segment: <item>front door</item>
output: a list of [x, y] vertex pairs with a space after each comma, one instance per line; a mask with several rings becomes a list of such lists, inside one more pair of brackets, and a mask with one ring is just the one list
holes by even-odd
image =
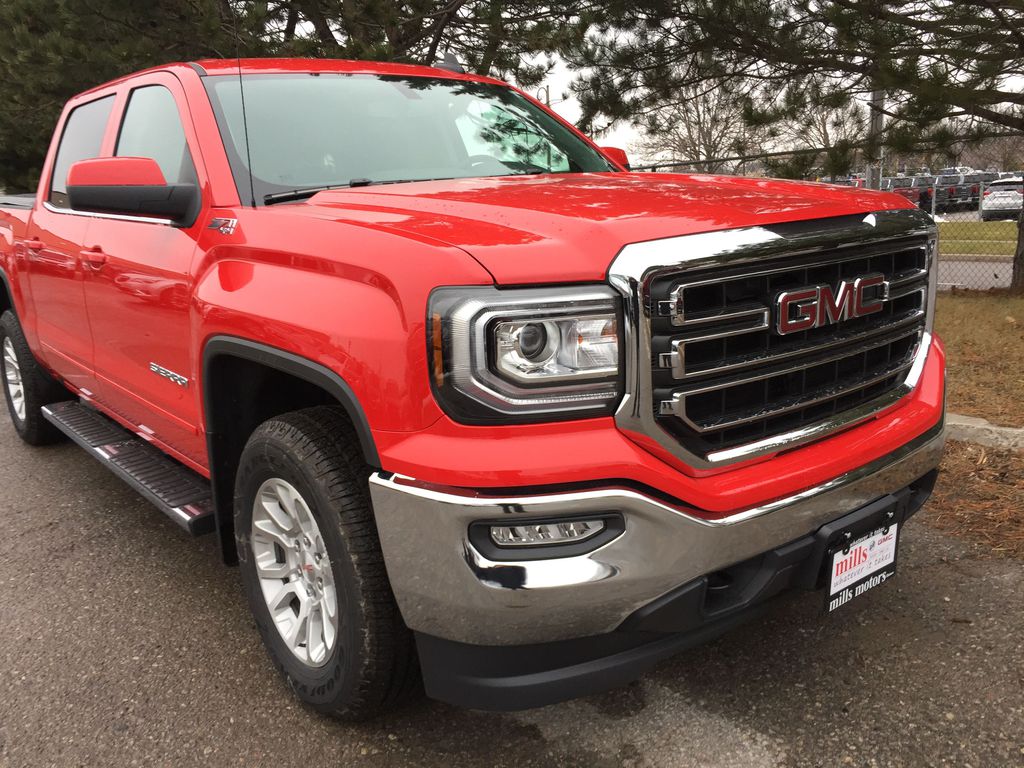
[[[86, 250], [100, 254], [86, 276], [86, 296], [96, 344], [95, 359], [99, 403], [136, 426], [141, 435], [155, 441], [193, 465], [204, 463], [205, 440], [200, 427], [199, 399], [190, 352], [189, 303], [192, 291], [190, 268], [196, 244], [193, 236], [199, 225], [183, 229], [157, 219], [126, 217], [93, 230], [86, 239]], [[175, 93], [176, 80], [168, 75], [155, 75], [129, 92], [114, 151], [115, 156], [148, 157], [157, 161], [168, 184], [197, 184], [196, 171], [186, 138]]]

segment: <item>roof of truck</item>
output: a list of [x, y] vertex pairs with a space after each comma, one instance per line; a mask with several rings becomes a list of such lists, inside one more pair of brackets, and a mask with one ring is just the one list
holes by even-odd
[[293, 58], [253, 58], [247, 59], [228, 58], [224, 59], [205, 59], [192, 62], [174, 62], [131, 73], [105, 83], [99, 84], [77, 96], [81, 96], [141, 75], [154, 72], [178, 70], [189, 67], [201, 76], [252, 74], [360, 74], [442, 78], [456, 80], [503, 84], [499, 79], [468, 73], [459, 73], [437, 67], [409, 64], [333, 59]]
[[435, 77], [496, 83], [501, 82], [492, 78], [466, 73], [459, 73], [435, 67], [409, 64], [333, 59], [291, 58], [233, 59], [207, 59], [194, 62], [195, 66], [202, 70], [201, 74], [216, 75], [237, 74], [240, 68], [242, 74], [324, 73], [365, 74]]

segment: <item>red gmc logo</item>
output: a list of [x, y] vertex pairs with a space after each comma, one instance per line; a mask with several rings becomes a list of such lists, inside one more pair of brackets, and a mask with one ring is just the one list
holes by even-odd
[[840, 322], [845, 320], [869, 315], [882, 310], [888, 285], [883, 274], [873, 273], [852, 280], [840, 282], [835, 290], [829, 285], [822, 285], [781, 292], [776, 299], [776, 333], [784, 335]]

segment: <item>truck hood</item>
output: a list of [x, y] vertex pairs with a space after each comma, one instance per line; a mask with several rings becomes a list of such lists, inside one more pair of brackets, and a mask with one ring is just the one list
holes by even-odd
[[608, 173], [476, 178], [388, 185], [320, 192], [303, 206], [309, 214], [454, 246], [468, 252], [501, 284], [516, 284], [603, 280], [615, 255], [627, 244], [694, 233], [907, 207], [907, 200], [896, 195], [814, 183], [706, 175], [675, 175], [640, 173]]

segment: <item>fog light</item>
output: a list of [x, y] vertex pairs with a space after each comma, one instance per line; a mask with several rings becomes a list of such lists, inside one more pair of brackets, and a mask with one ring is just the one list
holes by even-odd
[[553, 545], [580, 542], [593, 537], [605, 529], [605, 520], [578, 520], [549, 523], [542, 523], [514, 526], [490, 526], [490, 538], [496, 545], [504, 547], [523, 547]]

